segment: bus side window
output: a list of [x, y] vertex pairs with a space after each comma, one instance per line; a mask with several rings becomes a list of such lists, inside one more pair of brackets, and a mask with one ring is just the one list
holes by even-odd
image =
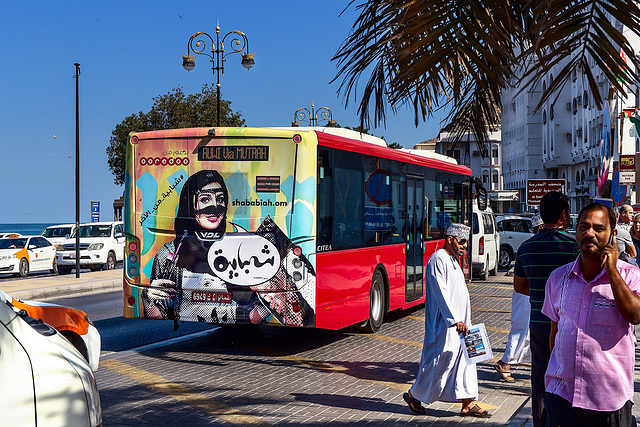
[[334, 204], [333, 219], [334, 223], [333, 236], [334, 249], [343, 249], [363, 246], [364, 216], [363, 208], [364, 202], [364, 182], [360, 154], [343, 152], [335, 158], [334, 177]]
[[318, 176], [317, 180], [318, 186], [318, 194], [317, 216], [318, 220], [317, 227], [317, 246], [332, 246], [333, 215], [333, 201], [334, 197], [333, 186], [333, 173], [331, 165], [330, 158], [333, 153], [326, 149], [320, 149], [318, 160]]

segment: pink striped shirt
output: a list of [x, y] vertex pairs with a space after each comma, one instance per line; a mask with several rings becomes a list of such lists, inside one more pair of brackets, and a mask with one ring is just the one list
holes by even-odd
[[[546, 391], [557, 395], [569, 401], [575, 407], [599, 411], [614, 411], [619, 409], [629, 400], [633, 401], [633, 376], [635, 352], [632, 334], [633, 326], [622, 317], [616, 305], [608, 275], [604, 268], [598, 276], [587, 284], [579, 267], [580, 254], [576, 261], [554, 270], [546, 284], [546, 294], [542, 312], [559, 326], [545, 378]], [[617, 266], [620, 275], [633, 292], [640, 295], [640, 269], [626, 262], [618, 261]]]

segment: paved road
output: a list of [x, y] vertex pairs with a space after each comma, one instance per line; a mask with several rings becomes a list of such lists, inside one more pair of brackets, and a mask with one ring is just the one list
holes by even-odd
[[[488, 362], [479, 365], [480, 403], [495, 414], [491, 420], [469, 420], [458, 417], [459, 406], [438, 402], [430, 405], [426, 416], [415, 416], [408, 409], [401, 396], [414, 379], [420, 358], [424, 328], [424, 310], [420, 308], [409, 312], [392, 314], [378, 334], [362, 334], [351, 331], [330, 331], [269, 327], [244, 332], [238, 328], [209, 330], [199, 337], [164, 346], [152, 346], [142, 350], [116, 353], [103, 357], [96, 379], [101, 393], [105, 425], [134, 425], [145, 423], [164, 426], [189, 424], [194, 425], [222, 424], [297, 425], [454, 425], [471, 422], [523, 425], [527, 413], [515, 414], [527, 404], [529, 367], [514, 368], [515, 384], [502, 384]], [[501, 356], [509, 327], [511, 280], [501, 272], [496, 278], [470, 286], [474, 322], [487, 324], [496, 357]]]

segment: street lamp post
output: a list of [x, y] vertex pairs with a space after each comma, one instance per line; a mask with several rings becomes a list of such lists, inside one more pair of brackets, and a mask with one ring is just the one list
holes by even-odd
[[312, 100], [312, 105], [311, 111], [304, 107], [298, 108], [294, 113], [294, 121], [291, 122], [293, 127], [299, 127], [301, 121], [309, 123], [310, 126], [317, 126], [319, 121], [327, 121], [327, 127], [336, 127], [336, 122], [332, 118], [332, 113], [330, 109], [326, 107], [320, 107], [316, 112], [314, 104]]
[[[75, 231], [79, 229], [80, 204], [79, 177], [80, 162], [79, 147], [79, 86], [80, 64], [76, 62], [74, 65], [76, 69], [76, 73], [74, 77], [76, 80], [76, 132], [75, 163], [75, 222]], [[76, 242], [75, 246], [76, 264], [76, 278], [80, 278], [80, 251], [79, 249], [80, 243], [79, 239], [80, 233], [76, 231]]]
[[[224, 64], [227, 56], [236, 53], [240, 53], [242, 57], [241, 65], [248, 70], [255, 65], [254, 52], [249, 53], [248, 39], [244, 33], [240, 31], [234, 30], [227, 33], [220, 39], [220, 35], [219, 18], [217, 20], [215, 40], [208, 34], [204, 32], [197, 32], [192, 35], [188, 42], [187, 56], [183, 55], [183, 68], [189, 72], [195, 67], [195, 55], [191, 56], [188, 54], [191, 52], [209, 57], [212, 64], [212, 70], [216, 77], [217, 107], [217, 126], [220, 127], [220, 103], [221, 93], [220, 74], [224, 75]], [[231, 36], [230, 47], [231, 51], [226, 53], [224, 45], [226, 38]], [[205, 51], [207, 43], [204, 37], [208, 38], [211, 45], [211, 49], [210, 53]]]

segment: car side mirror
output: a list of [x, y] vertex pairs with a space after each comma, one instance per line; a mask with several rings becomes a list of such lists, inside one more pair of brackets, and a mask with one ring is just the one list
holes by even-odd
[[31, 245], [28, 245], [28, 249], [31, 250], [36, 249], [37, 247], [37, 246], [33, 244], [29, 244]]
[[123, 236], [125, 235], [121, 232], [116, 232], [115, 234], [115, 238], [125, 237]]

